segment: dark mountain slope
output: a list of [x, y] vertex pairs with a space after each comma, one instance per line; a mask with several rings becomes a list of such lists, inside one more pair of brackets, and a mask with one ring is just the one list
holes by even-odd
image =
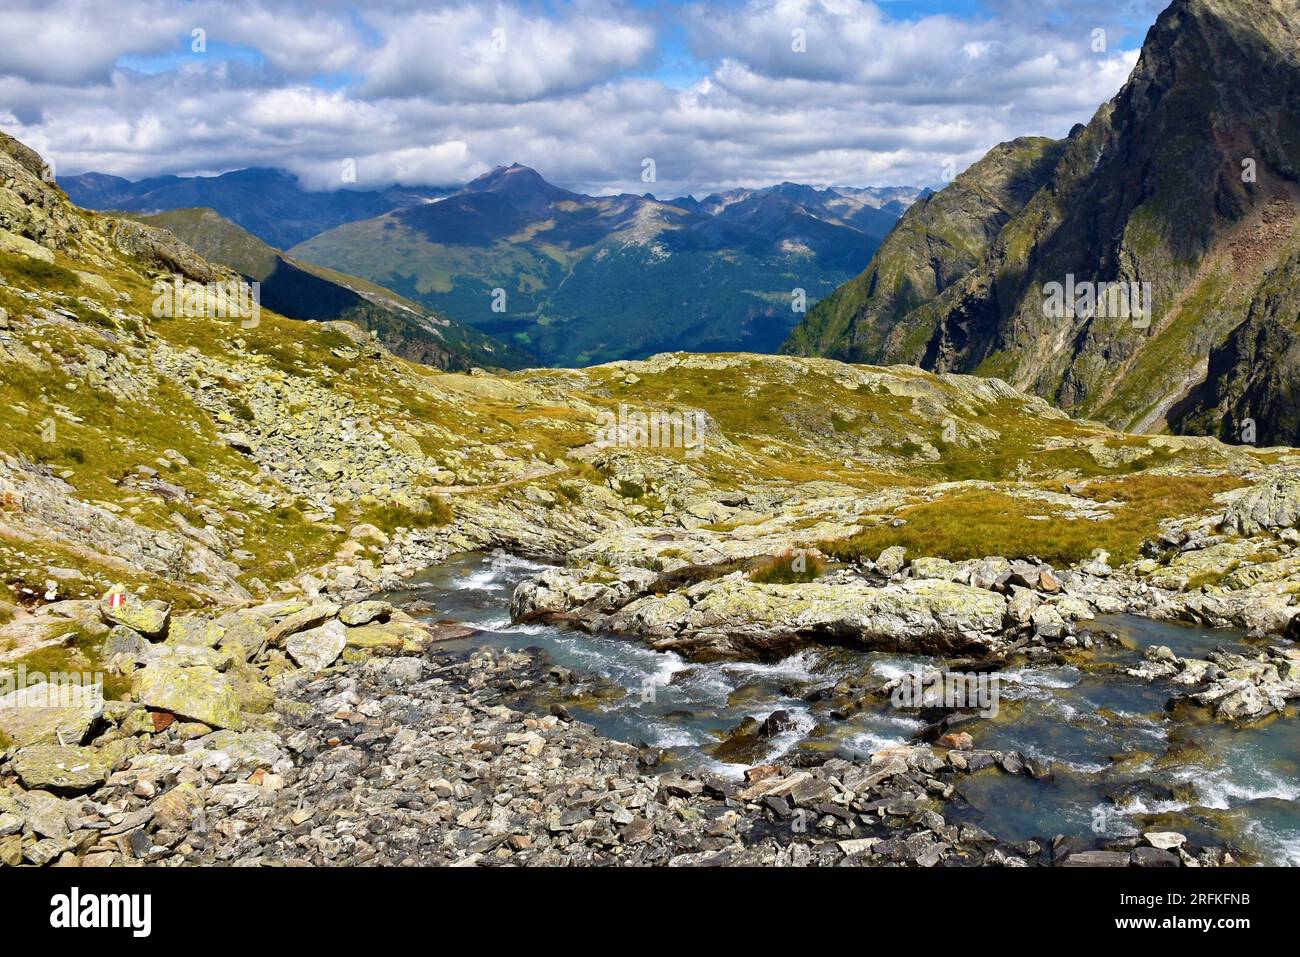
[[848, 361], [919, 363], [934, 332], [936, 317], [915, 312], [968, 273], [980, 262], [1003, 227], [1043, 185], [1063, 150], [1065, 144], [1042, 138], [1027, 137], [1000, 145], [954, 180], [948, 187], [917, 202], [905, 213], [882, 244], [865, 272], [817, 304], [794, 331], [782, 351], [800, 355], [824, 355]]
[[261, 304], [289, 318], [317, 321], [349, 320], [375, 332], [387, 347], [406, 358], [453, 371], [475, 367], [519, 368], [532, 363], [532, 357], [520, 350], [440, 316], [368, 282], [293, 259], [271, 247], [210, 209], [191, 209], [134, 217], [142, 221], [166, 228], [208, 260], [228, 266], [248, 279], [260, 282]]

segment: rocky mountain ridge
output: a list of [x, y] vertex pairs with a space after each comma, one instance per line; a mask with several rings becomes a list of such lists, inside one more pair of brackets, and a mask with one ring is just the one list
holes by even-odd
[[[1300, 8], [1291, 0], [1175, 0], [1153, 25], [1132, 75], [1121, 92], [1054, 152], [1032, 195], [994, 230], [946, 287], [903, 278], [928, 273], [927, 247], [968, 221], [960, 211], [915, 224], [921, 236], [909, 239], [902, 222], [869, 271], [815, 309], [787, 344], [789, 351], [873, 361], [915, 362], [927, 368], [997, 375], [1068, 410], [1137, 431], [1173, 430], [1265, 443], [1298, 441], [1282, 397], [1291, 376], [1290, 332], [1296, 317], [1279, 296], [1294, 283], [1295, 214], [1300, 156], [1290, 114], [1276, 106], [1295, 100], [1300, 76]], [[1139, 319], [1099, 303], [1054, 315], [1045, 305], [1050, 284], [1133, 284], [1150, 292], [1151, 312]], [[972, 189], [968, 175], [941, 192], [929, 205], [937, 210], [945, 193]]]

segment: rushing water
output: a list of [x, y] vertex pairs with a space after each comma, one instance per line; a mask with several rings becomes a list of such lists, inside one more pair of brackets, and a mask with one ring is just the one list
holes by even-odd
[[[1261, 725], [1243, 727], [1174, 717], [1163, 708], [1176, 689], [1127, 677], [1120, 669], [1139, 662], [1147, 645], [1164, 644], [1181, 656], [1200, 656], [1217, 647], [1246, 651], [1251, 645], [1243, 635], [1116, 616], [1095, 622], [1095, 629], [1119, 634], [1122, 646], [1104, 646], [1080, 666], [1026, 666], [999, 672], [1000, 705], [996, 714], [963, 723], [978, 748], [1010, 750], [1052, 762], [1054, 773], [1046, 781], [989, 770], [956, 779], [962, 799], [944, 812], [952, 819], [970, 821], [1009, 841], [1062, 834], [1086, 838], [1154, 830], [1178, 830], [1201, 844], [1224, 843], [1240, 849], [1247, 860], [1300, 865], [1300, 719], [1293, 713]], [[846, 679], [884, 680], [943, 664], [931, 658], [814, 645], [776, 663], [724, 662], [696, 664], [636, 641], [541, 625], [514, 625], [509, 616], [509, 598], [518, 581], [546, 567], [497, 552], [459, 558], [426, 572], [396, 599], [422, 598], [434, 605], [433, 617], [461, 620], [482, 630], [481, 635], [442, 647], [542, 648], [557, 665], [605, 679], [612, 693], [563, 702], [573, 714], [613, 738], [664, 750], [676, 766], [705, 767], [734, 777], [753, 764], [796, 756], [799, 751], [863, 758], [886, 747], [911, 743], [924, 722], [880, 700], [842, 720], [829, 716], [829, 703], [805, 701], [815, 691]], [[741, 756], [717, 750], [726, 733], [748, 717], [760, 721], [779, 709], [789, 713], [789, 725]]]

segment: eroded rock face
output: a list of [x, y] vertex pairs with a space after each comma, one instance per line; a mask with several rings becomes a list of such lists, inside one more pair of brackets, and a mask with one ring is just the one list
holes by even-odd
[[1293, 528], [1300, 524], [1300, 473], [1288, 471], [1248, 490], [1233, 502], [1224, 515], [1220, 525], [1226, 530], [1247, 536]]

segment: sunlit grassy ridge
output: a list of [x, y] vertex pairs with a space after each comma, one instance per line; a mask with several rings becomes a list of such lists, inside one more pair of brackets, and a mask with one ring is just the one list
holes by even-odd
[[896, 515], [906, 523], [896, 528], [887, 523], [868, 528], [848, 539], [821, 543], [822, 551], [841, 561], [875, 557], [887, 547], [902, 545], [914, 556], [931, 556], [956, 561], [993, 556], [1016, 558], [1035, 557], [1063, 567], [1086, 560], [1100, 550], [1108, 553], [1119, 563], [1138, 559], [1142, 543], [1158, 533], [1162, 520], [1210, 511], [1216, 495], [1244, 484], [1233, 476], [1136, 476], [1091, 482], [1079, 494], [1098, 503], [1117, 503], [1110, 517], [1098, 519], [1068, 515], [1069, 510], [1047, 502], [994, 489], [961, 489], [927, 502], [902, 509]]

